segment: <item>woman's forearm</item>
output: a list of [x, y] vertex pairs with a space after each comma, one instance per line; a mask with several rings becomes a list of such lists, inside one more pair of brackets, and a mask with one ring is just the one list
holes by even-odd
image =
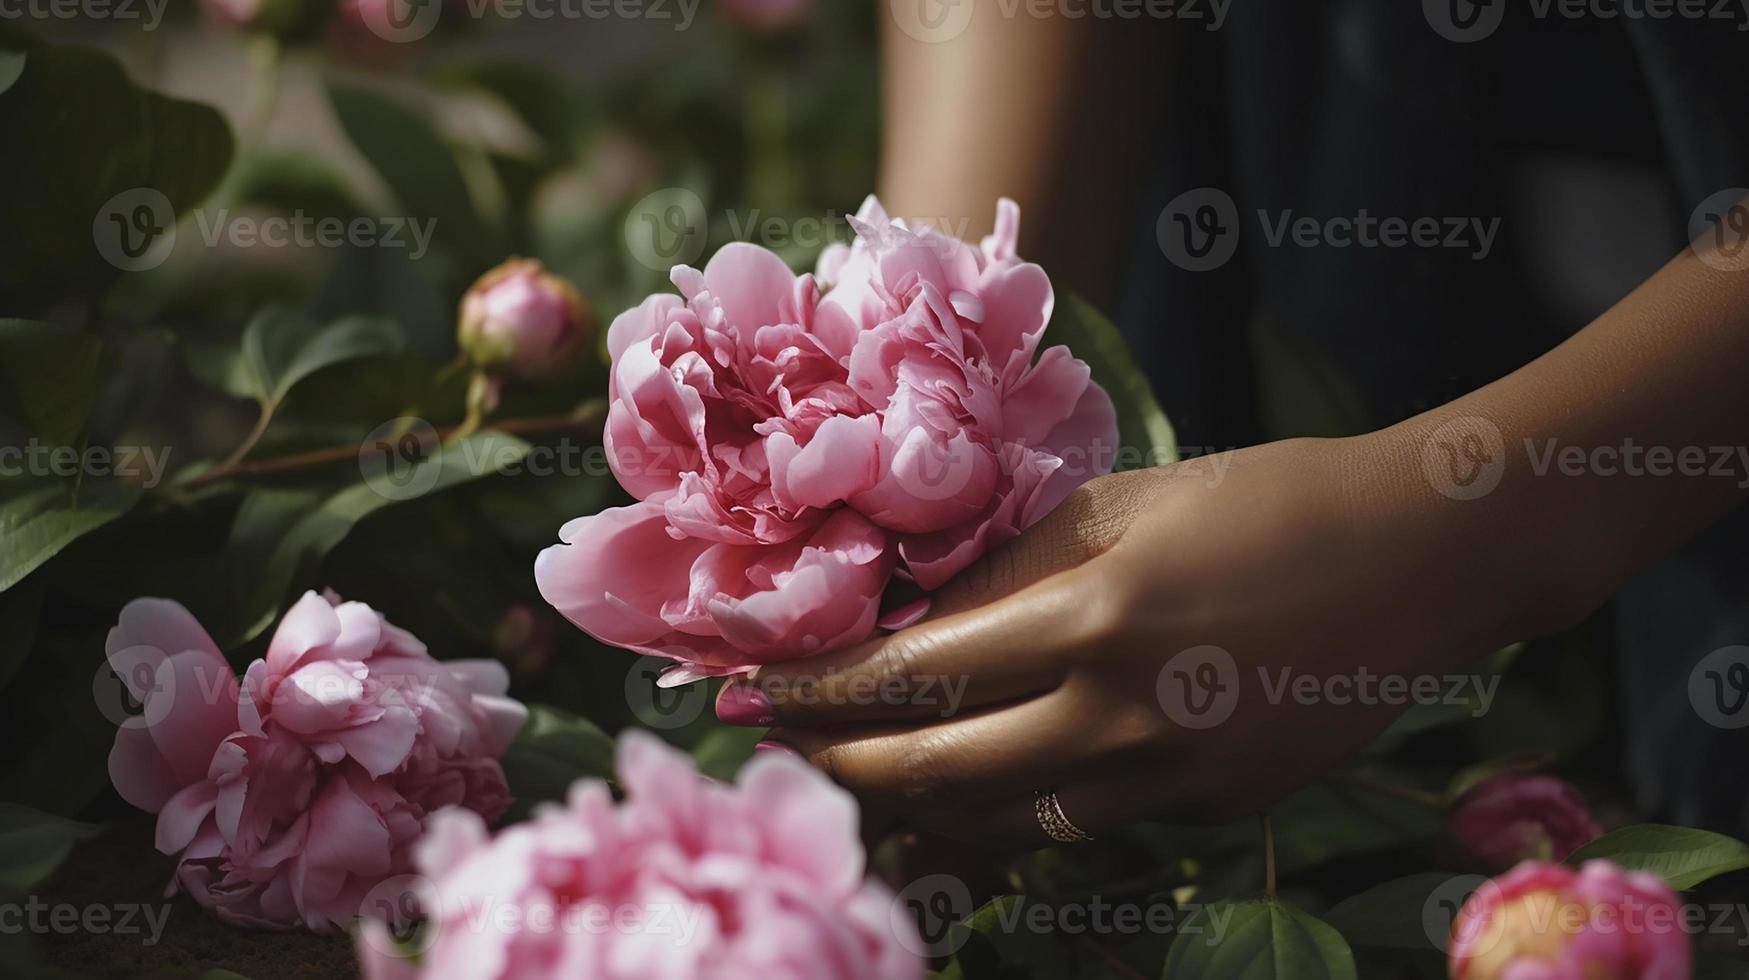
[[891, 215], [930, 222], [959, 238], [973, 241], [990, 230], [995, 199], [1004, 196], [1017, 200], [1025, 216], [1021, 254], [1049, 269], [1058, 285], [1097, 301], [1108, 298], [1134, 230], [1149, 159], [1150, 121], [1135, 118], [1131, 93], [1163, 90], [1167, 23], [1158, 19], [1127, 20], [1035, 15], [1032, 5], [988, 0], [921, 0], [917, 10], [935, 9], [950, 20], [953, 11], [970, 8], [971, 20], [957, 35], [937, 40], [913, 23], [902, 26], [894, 9], [882, 2], [885, 112], [879, 195]]
[[1536, 632], [1564, 625], [1607, 599], [1629, 576], [1716, 520], [1744, 499], [1749, 481], [1749, 270], [1725, 271], [1687, 250], [1590, 325], [1533, 363], [1458, 400], [1378, 434], [1398, 481], [1435, 490], [1431, 505], [1451, 519], [1450, 557], [1428, 554], [1433, 582], [1479, 598], [1514, 596], [1504, 628]]

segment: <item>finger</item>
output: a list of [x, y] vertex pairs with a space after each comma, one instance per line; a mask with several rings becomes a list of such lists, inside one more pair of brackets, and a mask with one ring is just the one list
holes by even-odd
[[1038, 522], [1013, 539], [987, 553], [931, 595], [928, 616], [934, 618], [967, 610], [1018, 592], [1057, 573], [1083, 565], [1111, 549], [1118, 542], [1157, 485], [1138, 471], [1099, 478], [1081, 486]]
[[718, 699], [718, 717], [730, 723], [805, 727], [873, 721], [952, 717], [965, 711], [1042, 693], [1060, 684], [1076, 657], [1105, 635], [1106, 606], [1101, 578], [1079, 570], [1062, 573], [988, 605], [925, 622], [838, 652], [761, 668], [750, 677], [725, 686]]
[[793, 748], [851, 792], [874, 805], [907, 815], [920, 811], [961, 809], [1007, 799], [1072, 778], [1096, 774], [1142, 742], [1145, 720], [1132, 725], [1112, 716], [1101, 722], [1078, 694], [1063, 688], [1043, 696], [919, 727], [902, 724], [879, 724], [827, 729], [778, 729], [769, 738]]

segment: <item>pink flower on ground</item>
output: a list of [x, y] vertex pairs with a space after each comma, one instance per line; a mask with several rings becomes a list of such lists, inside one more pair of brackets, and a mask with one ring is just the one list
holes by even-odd
[[1551, 776], [1519, 773], [1503, 773], [1481, 781], [1462, 796], [1452, 808], [1451, 833], [1467, 851], [1491, 870], [1499, 871], [1525, 859], [1559, 860], [1602, 834], [1602, 828], [1591, 815], [1577, 791], [1567, 783]]
[[281, 621], [265, 658], [250, 665], [241, 687], [211, 638], [180, 604], [159, 598], [129, 602], [107, 641], [108, 658], [145, 710], [119, 730], [109, 761], [110, 777], [125, 800], [158, 815], [156, 845], [179, 859], [171, 890], [181, 887], [223, 921], [245, 927], [330, 929], [350, 924], [371, 886], [411, 866], [410, 848], [432, 810], [457, 804], [493, 819], [511, 800], [498, 759], [527, 715], [522, 705], [503, 696], [508, 676], [496, 661], [435, 661], [418, 640], [360, 602], [336, 603], [308, 592]]
[[723, 247], [702, 271], [677, 265], [671, 276], [681, 295], [656, 294], [614, 320], [607, 339], [613, 363], [605, 441], [616, 478], [639, 502], [570, 521], [535, 564], [542, 595], [574, 623], [604, 642], [675, 659], [685, 668], [669, 680], [733, 673], [858, 642], [871, 634], [884, 591], [896, 574], [932, 591], [984, 553], [1038, 520], [1080, 484], [1110, 470], [1116, 450], [1116, 417], [1110, 399], [1064, 346], [1037, 352], [1055, 297], [1044, 270], [1015, 257], [1018, 209], [1001, 201], [996, 232], [977, 247], [892, 220], [871, 197], [852, 221], [858, 241], [822, 255], [819, 276], [797, 276], [772, 252], [746, 243]]
[[1625, 872], [1610, 862], [1594, 859], [1577, 871], [1564, 865], [1527, 861], [1484, 885], [1469, 898], [1454, 921], [1448, 971], [1452, 980], [1686, 980], [1692, 973], [1692, 953], [1677, 898], [1658, 876], [1642, 872]]
[[762, 32], [772, 32], [790, 29], [803, 23], [813, 14], [815, 0], [721, 0], [721, 7], [731, 20], [742, 28]]
[[533, 980], [568, 976], [612, 980], [747, 978], [763, 980], [916, 980], [922, 976], [921, 944], [907, 915], [880, 884], [865, 879], [856, 805], [847, 794], [796, 757], [765, 752], [748, 764], [733, 787], [700, 778], [687, 757], [646, 733], [630, 730], [620, 740], [616, 762], [627, 797], [617, 808], [606, 782], [578, 781], [564, 806], [546, 805], [531, 819], [489, 838], [479, 816], [451, 809], [435, 816], [430, 834], [416, 849], [420, 873], [431, 878], [421, 966], [397, 957], [386, 925], [368, 918], [362, 925], [357, 952], [368, 980], [441, 977], [447, 980]]

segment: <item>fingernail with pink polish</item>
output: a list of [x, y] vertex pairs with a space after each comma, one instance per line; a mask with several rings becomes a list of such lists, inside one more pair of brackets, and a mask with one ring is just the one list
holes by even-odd
[[752, 727], [770, 725], [774, 719], [771, 703], [768, 697], [756, 686], [744, 683], [731, 683], [722, 689], [716, 703], [716, 715], [722, 722], [733, 725]]
[[766, 740], [758, 743], [754, 746], [755, 752], [769, 752], [796, 756], [800, 756], [799, 751], [788, 745], [780, 742]]

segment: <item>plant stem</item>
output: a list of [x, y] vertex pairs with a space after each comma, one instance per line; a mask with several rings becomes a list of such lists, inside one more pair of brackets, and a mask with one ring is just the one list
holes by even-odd
[[[280, 474], [332, 464], [358, 458], [359, 446], [346, 445], [293, 454], [254, 462], [239, 462], [239, 453], [232, 453], [233, 459], [176, 485], [178, 489], [188, 489], [227, 479]], [[510, 434], [534, 434], [596, 428], [605, 420], [605, 404], [595, 401], [582, 412], [559, 416], [543, 416], [499, 420], [491, 428]], [[461, 425], [439, 431], [440, 440], [447, 442], [460, 433]]]
[[257, 420], [251, 430], [239, 444], [215, 470], [236, 469], [243, 459], [265, 434], [277, 406], [272, 401], [261, 405]]
[[1260, 817], [1265, 857], [1265, 895], [1268, 900], [1275, 900], [1277, 891], [1275, 852], [1271, 819], [1267, 813], [1261, 813]]

